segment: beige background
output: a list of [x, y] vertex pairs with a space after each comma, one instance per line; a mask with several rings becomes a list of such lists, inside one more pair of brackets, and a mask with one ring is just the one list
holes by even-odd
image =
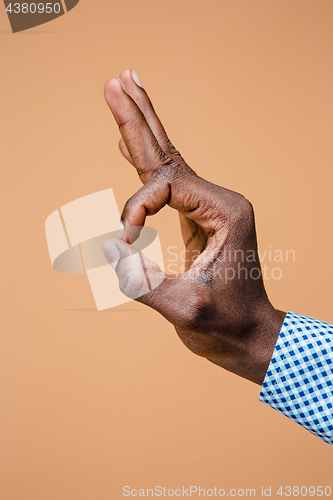
[[[0, 434], [0, 500], [91, 500], [122, 499], [122, 487], [189, 486], [236, 488], [289, 485], [332, 485], [333, 448], [258, 401], [259, 388], [188, 352], [165, 320], [152, 310], [134, 302], [97, 314], [86, 276], [57, 274], [51, 267], [44, 234], [44, 220], [56, 208], [80, 197], [112, 186], [120, 206], [141, 186], [139, 180], [117, 150], [118, 132], [103, 98], [103, 82], [126, 67], [134, 67], [148, 90], [175, 144], [198, 174], [247, 196], [255, 205], [260, 249], [295, 249], [297, 262], [283, 265], [283, 279], [266, 283], [273, 305], [333, 322], [332, 299], [332, 94], [333, 5], [331, 0], [121, 0], [82, 1], [69, 14], [33, 30], [12, 35], [4, 8], [0, 8], [1, 80], [1, 222], [2, 234], [1, 255]], [[149, 222], [158, 230], [164, 247], [182, 244], [175, 214], [168, 208]]]

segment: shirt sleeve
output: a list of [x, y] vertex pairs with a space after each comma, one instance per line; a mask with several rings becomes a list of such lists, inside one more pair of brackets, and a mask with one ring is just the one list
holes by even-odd
[[287, 416], [329, 444], [333, 445], [333, 325], [300, 315], [288, 311], [280, 332], [261, 390], [259, 399], [263, 402]]

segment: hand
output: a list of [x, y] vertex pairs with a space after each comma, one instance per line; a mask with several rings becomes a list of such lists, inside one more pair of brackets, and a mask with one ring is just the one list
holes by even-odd
[[[119, 79], [110, 79], [105, 85], [105, 97], [121, 132], [120, 149], [124, 156], [136, 169], [143, 184], [142, 188], [126, 202], [121, 218], [124, 226], [124, 234], [120, 239], [106, 242], [103, 248], [105, 256], [115, 269], [119, 279], [120, 289], [127, 295], [157, 310], [174, 325], [181, 340], [191, 351], [228, 370], [259, 384], [263, 382], [285, 314], [275, 309], [269, 301], [264, 288], [258, 256], [254, 214], [251, 203], [241, 195], [213, 184], [199, 177], [185, 162], [178, 151], [172, 145], [151, 103], [136, 74], [130, 70], [124, 70]], [[167, 204], [179, 212], [182, 233], [186, 249], [192, 257], [189, 267], [183, 275], [165, 275], [158, 267], [129, 246], [137, 236], [133, 228], [144, 226], [146, 217], [155, 214]]]

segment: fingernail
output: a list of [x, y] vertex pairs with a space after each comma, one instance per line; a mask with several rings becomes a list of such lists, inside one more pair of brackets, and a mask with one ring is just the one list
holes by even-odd
[[121, 220], [119, 226], [118, 231], [117, 238], [120, 239], [123, 237], [125, 231], [124, 226], [122, 221]]
[[120, 257], [120, 253], [117, 247], [113, 241], [109, 240], [103, 243], [102, 249], [105, 257], [109, 264], [115, 269], [119, 261]]
[[143, 86], [136, 72], [132, 69], [131, 71], [132, 77], [135, 82], [139, 87], [143, 88]]
[[131, 95], [127, 92], [127, 91], [123, 83], [120, 79], [121, 78], [117, 78], [119, 84], [125, 93], [129, 96]]

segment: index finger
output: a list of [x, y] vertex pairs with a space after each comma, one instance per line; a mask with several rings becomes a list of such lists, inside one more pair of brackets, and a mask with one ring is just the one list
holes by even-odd
[[135, 166], [142, 181], [146, 182], [151, 175], [162, 165], [166, 155], [161, 148], [150, 128], [143, 114], [135, 102], [126, 92], [122, 86], [120, 80], [116, 78], [109, 79], [105, 86], [105, 97], [119, 127], [121, 135], [130, 154], [134, 165]]
[[[185, 162], [178, 151], [174, 147], [171, 142], [160, 119], [159, 118], [147, 93], [138, 77], [138, 76], [134, 70], [126, 69], [120, 75], [120, 79], [126, 90], [130, 95], [133, 100], [134, 100], [145, 117], [148, 124], [157, 140], [164, 152], [178, 163], [187, 167], [188, 168]], [[129, 160], [122, 142], [120, 148], [125, 157]]]

